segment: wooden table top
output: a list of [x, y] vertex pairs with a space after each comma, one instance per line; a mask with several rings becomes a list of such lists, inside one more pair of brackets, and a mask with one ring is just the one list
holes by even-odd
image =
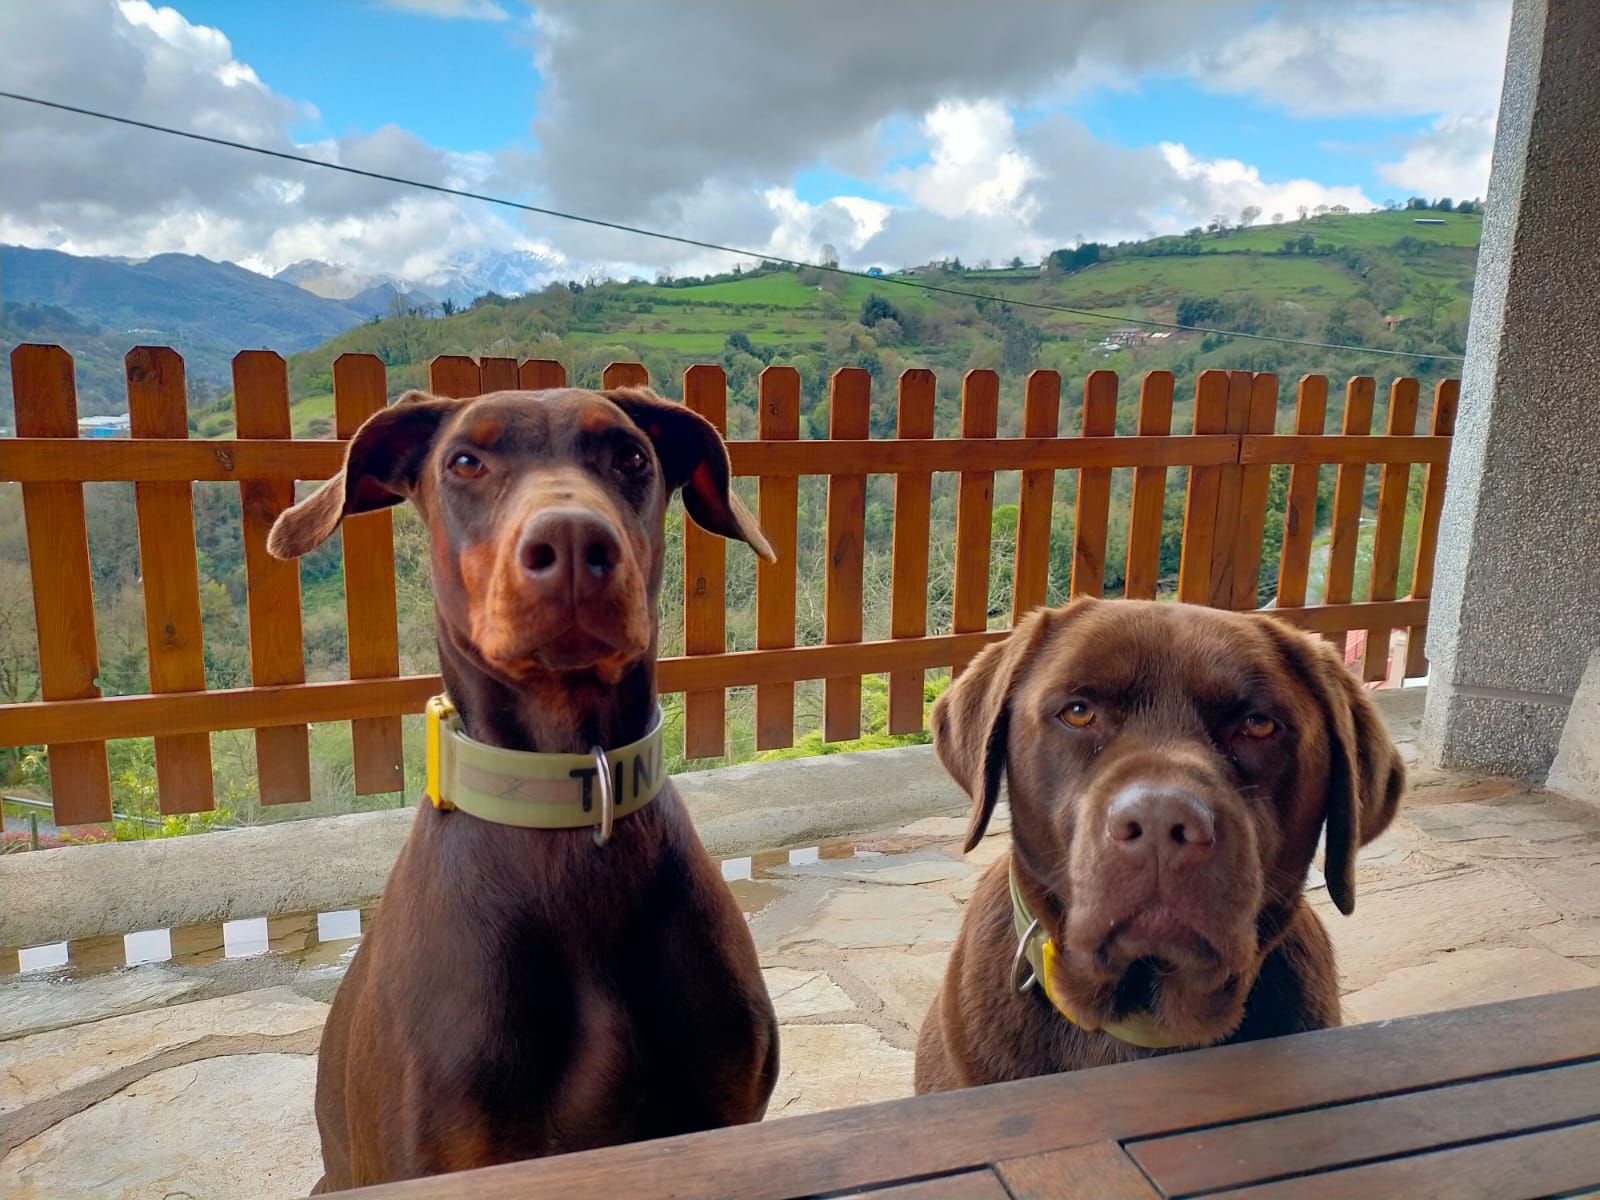
[[1600, 987], [1221, 1048], [941, 1095], [914, 1098], [349, 1192], [366, 1200], [566, 1200], [570, 1198], [780, 1200], [817, 1195], [862, 1200], [1152, 1200], [1200, 1195], [1258, 1200], [1381, 1197], [1493, 1198], [1600, 1195]]

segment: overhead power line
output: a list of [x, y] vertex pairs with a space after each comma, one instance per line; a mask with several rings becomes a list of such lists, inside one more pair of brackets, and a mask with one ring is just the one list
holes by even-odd
[[461, 188], [320, 160], [312, 157], [13, 92], [0, 90], [1, 98], [286, 161], [634, 235], [796, 268], [816, 270], [885, 285], [911, 288], [927, 292], [1109, 322], [1176, 331], [1191, 332], [1312, 348], [1418, 359], [1462, 361], [1462, 355], [1410, 351], [1322, 341], [1180, 323], [1086, 309], [952, 287], [894, 275], [872, 275], [836, 266], [814, 264], [771, 254], [554, 209]]

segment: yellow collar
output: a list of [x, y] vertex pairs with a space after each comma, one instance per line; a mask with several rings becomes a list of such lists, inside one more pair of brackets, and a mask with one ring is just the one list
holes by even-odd
[[[1058, 952], [1053, 940], [1044, 932], [1042, 924], [1032, 913], [1019, 890], [1014, 862], [1009, 866], [1009, 888], [1018, 943], [1016, 955], [1013, 961], [1012, 985], [1023, 993], [1037, 981], [1052, 1005], [1069, 1023], [1092, 1033], [1096, 1027], [1086, 1025], [1074, 1016], [1056, 990], [1054, 984], [1058, 963]], [[1165, 1034], [1148, 1013], [1140, 1013], [1098, 1026], [1098, 1031], [1127, 1044], [1148, 1049], [1173, 1048], [1178, 1044]], [[1016, 978], [1023, 961], [1031, 968], [1031, 976], [1024, 982]]]
[[609, 839], [612, 821], [641, 809], [659, 793], [665, 781], [662, 750], [663, 715], [658, 706], [647, 733], [636, 742], [607, 751], [597, 746], [588, 755], [515, 751], [485, 744], [467, 737], [447, 696], [433, 696], [426, 708], [427, 792], [437, 810], [459, 809], [481, 819], [505, 825], [546, 829], [595, 827], [597, 843]]

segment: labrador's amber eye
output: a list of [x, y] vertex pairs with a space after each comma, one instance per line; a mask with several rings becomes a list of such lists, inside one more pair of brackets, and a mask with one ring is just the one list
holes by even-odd
[[1079, 699], [1074, 699], [1067, 704], [1060, 714], [1061, 720], [1070, 727], [1080, 729], [1089, 727], [1095, 720], [1095, 713], [1093, 707], [1086, 701]]
[[1277, 730], [1278, 726], [1276, 721], [1270, 717], [1260, 713], [1251, 713], [1244, 719], [1243, 730], [1246, 735], [1254, 739], [1264, 739], [1273, 735]]
[[463, 452], [455, 455], [449, 463], [449, 470], [460, 478], [469, 479], [478, 479], [488, 472], [483, 462], [474, 455]]

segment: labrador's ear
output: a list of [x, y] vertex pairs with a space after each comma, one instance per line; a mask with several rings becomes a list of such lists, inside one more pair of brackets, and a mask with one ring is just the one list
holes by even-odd
[[934, 749], [942, 766], [970, 797], [972, 802], [963, 852], [969, 852], [982, 840], [996, 804], [1007, 761], [1012, 693], [1046, 633], [1054, 614], [1048, 610], [1035, 610], [1023, 618], [1009, 637], [982, 650], [934, 704], [930, 721]]
[[421, 468], [444, 419], [465, 402], [411, 390], [400, 397], [395, 404], [369, 417], [348, 444], [343, 468], [310, 496], [285, 511], [276, 519], [268, 539], [268, 552], [283, 560], [300, 557], [325, 542], [346, 517], [398, 504], [412, 494]]
[[1349, 916], [1355, 905], [1355, 863], [1358, 849], [1378, 837], [1393, 820], [1406, 785], [1405, 768], [1374, 703], [1329, 644], [1267, 618], [1267, 624], [1323, 710], [1329, 748], [1329, 768], [1325, 807], [1325, 875], [1329, 893], [1340, 912]]
[[666, 400], [646, 387], [611, 389], [601, 394], [618, 406], [651, 441], [661, 465], [667, 492], [681, 488], [686, 511], [700, 527], [721, 536], [746, 542], [765, 562], [776, 562], [776, 556], [759, 525], [731, 489], [731, 471], [726, 446], [714, 426], [692, 410]]

